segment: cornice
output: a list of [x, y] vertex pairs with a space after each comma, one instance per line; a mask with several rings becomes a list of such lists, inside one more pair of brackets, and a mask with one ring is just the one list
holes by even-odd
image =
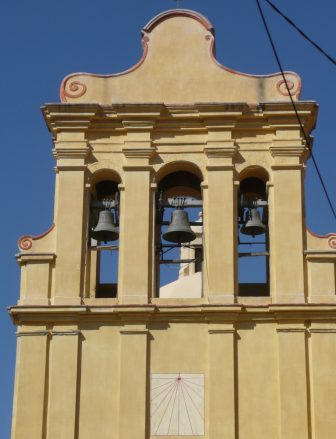
[[68, 105], [53, 103], [45, 105], [41, 108], [44, 118], [49, 130], [56, 136], [58, 132], [72, 131], [79, 132], [86, 131], [99, 110], [99, 105], [95, 104], [76, 104]]
[[304, 252], [305, 256], [308, 261], [329, 261], [331, 262], [336, 261], [336, 251], [330, 250], [323, 250], [319, 251], [313, 250], [308, 250]]
[[57, 147], [52, 150], [52, 152], [56, 160], [63, 159], [84, 159], [88, 156], [89, 152], [89, 148], [88, 147], [82, 148], [61, 148]]
[[207, 157], [211, 159], [226, 158], [231, 158], [232, 160], [236, 154], [238, 149], [236, 145], [234, 145], [234, 142], [229, 142], [229, 145], [225, 147], [206, 147], [205, 146], [204, 151]]
[[213, 33], [214, 33], [213, 27], [210, 21], [203, 15], [195, 11], [186, 9], [174, 9], [168, 10], [163, 12], [156, 16], [152, 19], [145, 25], [143, 29], [143, 33], [147, 33], [150, 32], [158, 25], [163, 21], [173, 17], [179, 17], [179, 16], [192, 18], [197, 21], [203, 25], [205, 29]]
[[272, 145], [269, 149], [273, 157], [302, 157], [306, 155], [308, 151], [308, 149], [304, 146], [296, 146], [276, 145], [277, 146]]
[[236, 304], [228, 305], [211, 305], [207, 304], [199, 305], [125, 305], [95, 306], [91, 305], [73, 306], [14, 306], [9, 308], [9, 313], [14, 323], [18, 325], [29, 322], [73, 322], [77, 324], [90, 321], [113, 322], [121, 325], [130, 322], [141, 322], [145, 324], [152, 322], [194, 322], [206, 324], [213, 323], [219, 324], [223, 323], [256, 322], [271, 322], [275, 323], [284, 322], [335, 321], [336, 315], [336, 304], [301, 304], [245, 305]]
[[[65, 130], [84, 130], [92, 127], [93, 122], [97, 130], [104, 121], [103, 129], [106, 130], [106, 122], [110, 121], [112, 128], [131, 128], [132, 126], [145, 129], [151, 124], [156, 124], [160, 121], [179, 120], [197, 120], [210, 129], [226, 129], [237, 126], [237, 120], [241, 125], [244, 120], [248, 122], [253, 119], [265, 124], [285, 128], [287, 124], [294, 128], [298, 126], [296, 115], [290, 102], [241, 103], [209, 102], [189, 104], [180, 104], [146, 103], [116, 103], [112, 105], [104, 105], [81, 103], [77, 104], [71, 103], [51, 103], [42, 107], [42, 112], [49, 128], [53, 132]], [[316, 121], [317, 107], [316, 103], [312, 101], [298, 101], [295, 105], [307, 131], [313, 130]], [[116, 125], [119, 120], [123, 125]]]
[[56, 254], [54, 253], [21, 253], [16, 255], [17, 262], [21, 265], [25, 265], [26, 263], [35, 262], [45, 262], [49, 263], [54, 262], [56, 258]]
[[18, 243], [19, 250], [27, 251], [31, 249], [34, 241], [37, 241], [43, 238], [53, 231], [54, 227], [55, 229], [55, 224], [52, 224], [46, 231], [38, 235], [32, 236], [34, 235], [25, 235], [19, 238]]

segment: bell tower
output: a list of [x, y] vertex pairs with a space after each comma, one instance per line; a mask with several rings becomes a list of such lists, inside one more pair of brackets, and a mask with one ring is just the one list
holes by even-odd
[[[17, 259], [21, 269], [21, 288], [18, 303], [9, 309], [18, 335], [12, 439], [148, 439], [156, 437], [202, 436], [209, 439], [299, 439], [332, 437], [336, 428], [336, 392], [333, 378], [336, 360], [336, 234], [318, 236], [306, 229], [304, 203], [304, 174], [309, 154], [281, 74], [255, 76], [231, 70], [216, 61], [214, 29], [208, 19], [192, 10], [176, 9], [157, 15], [142, 30], [143, 57], [129, 71], [108, 75], [79, 73], [66, 76], [61, 85], [60, 102], [43, 106], [43, 116], [53, 139], [56, 175], [54, 225], [42, 235], [20, 237]], [[316, 102], [300, 100], [301, 80], [294, 72], [284, 74], [306, 134], [314, 129], [317, 112]]]

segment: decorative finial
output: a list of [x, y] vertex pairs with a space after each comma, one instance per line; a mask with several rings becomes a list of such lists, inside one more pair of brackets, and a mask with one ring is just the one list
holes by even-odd
[[177, 9], [180, 8], [180, 4], [182, 0], [174, 0], [176, 3], [176, 7]]

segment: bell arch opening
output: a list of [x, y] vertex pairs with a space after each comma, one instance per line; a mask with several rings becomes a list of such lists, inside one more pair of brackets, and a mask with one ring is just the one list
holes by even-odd
[[156, 261], [156, 285], [157, 297], [169, 299], [176, 298], [199, 298], [203, 296], [202, 276], [203, 254], [202, 200], [201, 177], [188, 169], [184, 170], [177, 166], [173, 171], [165, 174], [159, 182], [156, 200], [156, 220], [155, 239]]
[[93, 176], [91, 186], [90, 212], [89, 221], [89, 260], [87, 266], [90, 267], [88, 279], [89, 295], [90, 298], [116, 298], [118, 294], [118, 272], [119, 250], [119, 223], [120, 199], [118, 186], [120, 182], [119, 176], [112, 171], [104, 170], [104, 172], [99, 172]]
[[242, 172], [239, 185], [238, 196], [238, 287], [238, 295], [243, 297], [270, 296], [269, 243], [268, 212], [267, 191], [267, 186], [268, 174], [264, 169], [257, 167], [253, 167]]

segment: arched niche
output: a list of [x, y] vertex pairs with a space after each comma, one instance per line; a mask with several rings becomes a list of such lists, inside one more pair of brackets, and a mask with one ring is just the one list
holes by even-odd
[[250, 166], [242, 171], [239, 175], [238, 204], [238, 276], [239, 296], [248, 296], [252, 297], [269, 296], [269, 257], [270, 251], [269, 244], [268, 221], [267, 186], [269, 179], [269, 174], [264, 168], [257, 166]]
[[177, 178], [175, 186], [177, 188], [181, 187], [180, 192], [181, 192], [185, 189], [189, 188], [189, 191], [194, 188], [196, 196], [200, 197], [200, 185], [203, 180], [203, 174], [201, 170], [198, 166], [191, 162], [185, 161], [175, 161], [166, 164], [159, 169], [156, 174], [156, 183], [167, 189], [174, 187], [174, 183], [172, 180], [172, 174]]
[[110, 169], [100, 169], [91, 174], [90, 179], [90, 183], [92, 195], [97, 199], [103, 199], [104, 197], [108, 197], [114, 194], [118, 191], [118, 186], [121, 182], [121, 178], [119, 174], [115, 171]]
[[89, 260], [90, 272], [89, 289], [91, 298], [102, 299], [117, 298], [118, 278], [119, 244], [119, 240], [105, 243], [95, 240], [92, 235], [92, 231], [96, 228], [98, 223], [101, 219], [99, 214], [104, 210], [109, 210], [111, 215], [112, 220], [116, 228], [119, 226], [119, 191], [118, 186], [121, 182], [121, 177], [116, 171], [109, 169], [99, 169], [92, 174], [90, 178], [91, 197], [90, 204], [90, 213], [89, 228], [90, 232], [89, 247]]
[[[202, 298], [202, 269], [203, 253], [202, 230], [202, 194], [201, 185], [203, 177], [199, 168], [193, 164], [185, 161], [171, 163], [163, 167], [157, 175], [157, 197], [166, 205], [160, 213], [160, 201], [157, 205], [156, 238], [156, 271], [158, 296], [165, 299], [194, 298]], [[176, 248], [171, 248], [174, 244], [165, 241], [164, 236], [177, 205], [167, 205], [171, 200], [182, 200], [182, 208], [188, 213], [190, 226], [197, 237], [191, 242], [177, 244]], [[183, 206], [183, 199], [197, 203], [195, 207]], [[181, 206], [178, 201], [177, 206]]]

